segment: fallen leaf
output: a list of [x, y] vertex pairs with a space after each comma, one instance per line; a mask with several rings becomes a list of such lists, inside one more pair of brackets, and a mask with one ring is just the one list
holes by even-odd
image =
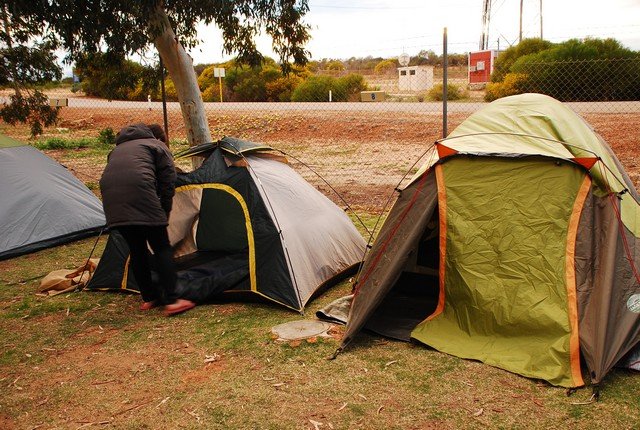
[[314, 430], [319, 430], [320, 426], [324, 425], [323, 424], [323, 423], [315, 421], [310, 419], [310, 423], [314, 426]]
[[214, 355], [206, 355], [205, 358], [204, 363], [209, 363], [217, 361], [220, 357], [220, 355], [216, 353], [212, 354]]

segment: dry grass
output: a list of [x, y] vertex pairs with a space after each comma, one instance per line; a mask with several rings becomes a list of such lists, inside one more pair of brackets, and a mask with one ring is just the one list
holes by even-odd
[[[56, 268], [75, 265], [86, 258], [94, 242], [90, 240], [0, 262], [0, 323], [2, 330], [0, 365], [0, 422], [3, 428], [81, 428], [91, 427], [126, 428], [290, 428], [313, 429], [315, 421], [320, 429], [368, 429], [483, 428], [487, 427], [516, 428], [631, 428], [640, 421], [639, 375], [615, 369], [606, 379], [600, 402], [584, 405], [591, 393], [585, 388], [569, 397], [560, 389], [472, 361], [455, 358], [421, 346], [382, 339], [364, 333], [333, 362], [326, 359], [337, 348], [342, 327], [335, 327], [332, 337], [284, 344], [274, 340], [269, 330], [275, 325], [303, 317], [278, 307], [255, 303], [226, 303], [199, 307], [186, 314], [169, 319], [154, 311], [146, 314], [137, 311], [138, 296], [101, 293], [74, 293], [52, 298], [35, 297], [40, 275]], [[313, 318], [315, 310], [350, 291], [346, 281], [311, 303], [304, 318]]]
[[[471, 361], [459, 359], [419, 346], [363, 334], [335, 361], [325, 360], [337, 348], [342, 328], [336, 326], [333, 337], [292, 344], [275, 342], [269, 333], [272, 326], [303, 317], [282, 308], [255, 303], [229, 303], [199, 307], [188, 313], [167, 320], [159, 312], [139, 313], [137, 296], [96, 293], [74, 293], [47, 299], [35, 296], [40, 277], [54, 269], [79, 265], [90, 254], [92, 239], [0, 262], [0, 429], [96, 428], [381, 429], [478, 428], [637, 428], [640, 418], [640, 379], [637, 373], [615, 370], [606, 378], [600, 403], [584, 404], [592, 392], [583, 388], [570, 397], [561, 389]], [[320, 173], [360, 211], [369, 226], [406, 170], [440, 133], [439, 116], [408, 115], [392, 120], [379, 113], [316, 113], [279, 116], [238, 112], [210, 119], [214, 128], [230, 135], [271, 144], [302, 159]], [[612, 146], [637, 185], [640, 178], [638, 116], [607, 114], [586, 117]], [[104, 166], [107, 148], [48, 152], [94, 189]], [[138, 121], [143, 113], [101, 110], [76, 129], [50, 130], [47, 137], [96, 137], [100, 129]], [[312, 302], [304, 318], [312, 318], [316, 310], [351, 290], [346, 281]], [[329, 194], [330, 190], [294, 159], [294, 167]], [[0, 126], [0, 131], [24, 139], [26, 130]], [[86, 113], [66, 110], [63, 119], [73, 121], [87, 117]], [[463, 119], [453, 116], [450, 127]], [[178, 127], [170, 135], [180, 137]]]

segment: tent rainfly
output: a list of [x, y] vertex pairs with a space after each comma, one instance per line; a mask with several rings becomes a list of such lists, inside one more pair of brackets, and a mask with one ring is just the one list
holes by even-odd
[[[360, 263], [364, 254], [365, 242], [345, 212], [314, 188], [288, 165], [285, 158], [274, 154], [270, 147], [226, 137], [222, 141], [193, 148], [175, 157], [207, 156], [202, 166], [190, 173], [179, 173], [168, 230], [178, 268], [178, 291], [182, 297], [201, 303], [225, 295], [250, 293], [300, 312], [318, 290], [345, 276]], [[133, 275], [128, 269], [128, 250], [123, 238], [112, 232], [96, 271], [86, 289], [93, 290], [108, 289], [138, 291]]]
[[97, 234], [106, 225], [101, 202], [89, 189], [64, 167], [35, 148], [0, 134], [0, 221], [0, 260], [10, 258]]
[[637, 192], [612, 150], [578, 115], [557, 100], [540, 94], [526, 94], [499, 99], [469, 117], [447, 138], [436, 143], [429, 159], [400, 193], [355, 281], [355, 292], [340, 352], [364, 326], [390, 337], [415, 340], [448, 354], [479, 361], [529, 377], [545, 380], [556, 386], [573, 387], [583, 386], [585, 374], [596, 387], [615, 364], [640, 342], [640, 211]]

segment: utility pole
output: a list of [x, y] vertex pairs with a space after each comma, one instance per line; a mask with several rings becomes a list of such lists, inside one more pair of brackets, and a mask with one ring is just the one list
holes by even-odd
[[523, 9], [523, 0], [520, 0], [520, 5], [519, 24], [519, 42], [523, 41], [522, 40], [522, 27]]
[[488, 48], [489, 36], [490, 11], [491, 9], [491, 0], [483, 0], [482, 23], [482, 29], [479, 47], [480, 50], [485, 50]]
[[544, 40], [543, 39], [543, 13], [542, 4], [542, 0], [540, 0], [540, 4], [539, 5], [540, 9], [539, 13], [540, 17], [540, 39]]

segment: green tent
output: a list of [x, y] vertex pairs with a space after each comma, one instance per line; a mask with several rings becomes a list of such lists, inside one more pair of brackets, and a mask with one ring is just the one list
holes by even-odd
[[552, 98], [538, 94], [526, 94], [497, 100], [469, 117], [447, 138], [436, 143], [430, 157], [399, 196], [365, 261], [356, 281], [343, 347], [364, 327], [392, 337], [416, 340], [446, 353], [475, 360], [564, 387], [584, 386], [582, 357], [592, 383], [597, 385], [611, 368], [640, 341], [640, 240], [640, 214], [637, 192], [608, 145], [572, 110]]
[[[224, 296], [247, 296], [260, 297], [298, 311], [322, 288], [349, 274], [361, 262], [366, 243], [345, 212], [312, 186], [269, 147], [226, 137], [220, 141], [190, 149], [175, 157], [198, 156], [206, 157], [202, 166], [192, 172], [178, 174], [176, 189], [168, 230], [178, 268], [178, 294], [199, 304]], [[87, 286], [87, 290], [116, 290], [139, 291], [128, 265], [129, 250], [123, 239], [116, 232], [111, 234], [95, 273]]]

